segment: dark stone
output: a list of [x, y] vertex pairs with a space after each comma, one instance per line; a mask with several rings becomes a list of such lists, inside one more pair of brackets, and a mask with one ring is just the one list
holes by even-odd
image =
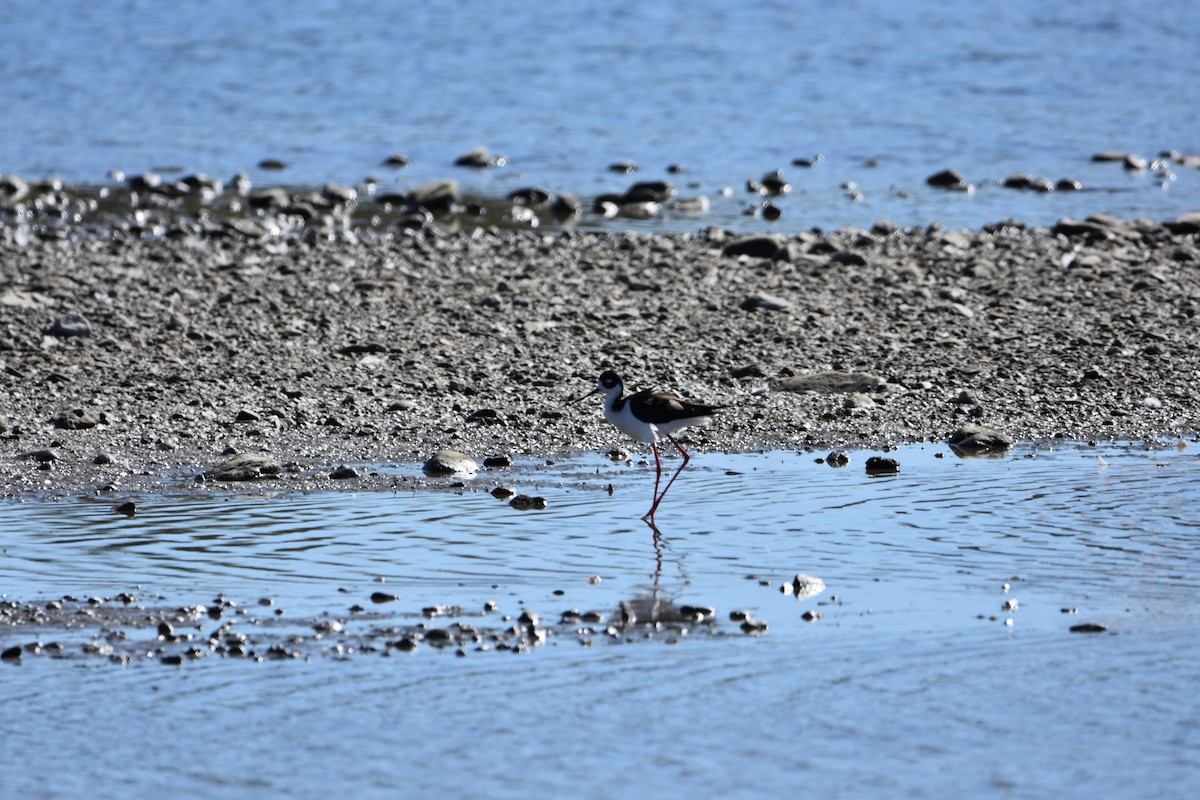
[[548, 504], [544, 497], [519, 494], [510, 500], [509, 505], [515, 509], [520, 510], [538, 510], [545, 509]]
[[248, 194], [246, 202], [250, 207], [258, 209], [281, 209], [291, 204], [291, 199], [286, 190], [278, 187], [256, 189]]
[[410, 205], [426, 209], [435, 213], [447, 211], [454, 205], [460, 203], [462, 198], [458, 182], [451, 179], [442, 179], [420, 185], [409, 192], [406, 201]]
[[57, 455], [52, 450], [45, 449], [43, 450], [30, 451], [18, 455], [17, 459], [29, 460], [44, 464], [53, 462], [58, 460]]
[[722, 255], [733, 257], [744, 255], [760, 258], [772, 258], [784, 244], [783, 238], [776, 236], [754, 236], [736, 240], [725, 245], [722, 249]]
[[22, 648], [18, 645], [14, 645], [0, 652], [0, 660], [7, 662], [11, 662], [20, 661], [22, 654]]
[[948, 443], [955, 452], [961, 455], [984, 455], [1007, 452], [1011, 447], [1013, 442], [1011, 438], [990, 428], [978, 425], [970, 424], [961, 427], [949, 436]]
[[505, 156], [494, 156], [487, 147], [480, 146], [473, 148], [460, 156], [453, 162], [456, 166], [476, 168], [486, 168], [505, 165], [509, 159]]
[[491, 495], [497, 499], [502, 500], [507, 500], [513, 497], [516, 493], [515, 488], [508, 486], [498, 486], [491, 491]]
[[829, 256], [830, 261], [836, 263], [849, 266], [866, 266], [868, 262], [866, 258], [859, 254], [846, 250], [841, 250]]
[[1108, 631], [1107, 627], [1101, 624], [1093, 623], [1083, 623], [1081, 624], [1074, 625], [1069, 628], [1071, 633], [1102, 633]]
[[1057, 191], [1081, 191], [1083, 188], [1083, 184], [1081, 181], [1073, 179], [1061, 179], [1054, 184], [1054, 186]]
[[368, 343], [364, 344], [358, 344], [348, 345], [340, 348], [338, 352], [343, 355], [351, 355], [370, 354], [387, 352], [387, 348], [383, 344], [377, 343]]
[[773, 203], [767, 202], [762, 206], [761, 213], [764, 219], [771, 222], [777, 221], [782, 215], [782, 210]]
[[751, 364], [740, 367], [730, 369], [730, 376], [736, 379], [755, 377], [760, 378], [765, 377], [766, 373], [760, 365], [756, 364]]
[[511, 467], [513, 463], [511, 455], [501, 455], [499, 456], [492, 456], [484, 458], [483, 466], [486, 468], [504, 468]]
[[396, 153], [389, 156], [383, 160], [382, 165], [397, 168], [402, 168], [410, 166], [412, 162], [409, 158], [402, 154]]
[[129, 518], [134, 518], [136, 511], [136, 504], [130, 500], [114, 507], [113, 512], [124, 515]]
[[86, 318], [81, 314], [72, 312], [58, 317], [44, 332], [52, 336], [61, 338], [74, 337], [89, 337], [92, 332], [92, 327]]
[[380, 591], [376, 591], [369, 596], [372, 603], [381, 604], [396, 601], [398, 596]]
[[877, 456], [871, 456], [866, 463], [866, 474], [873, 476], [898, 474], [900, 470], [900, 464], [896, 459]]
[[674, 196], [676, 192], [673, 186], [668, 181], [649, 181], [636, 183], [629, 188], [622, 197], [621, 203], [659, 202], [665, 202]]
[[532, 207], [539, 207], [551, 201], [554, 197], [553, 193], [546, 189], [541, 187], [527, 187], [511, 191], [506, 197], [511, 201]]
[[620, 161], [612, 163], [608, 166], [608, 171], [626, 174], [630, 174], [637, 171], [639, 167], [637, 163], [632, 161]]
[[356, 470], [352, 467], [345, 465], [341, 465], [330, 474], [329, 477], [334, 480], [346, 480], [358, 478], [359, 476]]
[[569, 193], [561, 193], [552, 200], [549, 206], [550, 213], [560, 220], [572, 217], [581, 214], [583, 206], [581, 201], [574, 195]]
[[825, 462], [828, 466], [836, 468], [844, 467], [850, 463], [850, 458], [844, 451], [836, 450], [829, 453], [825, 458]]
[[258, 162], [258, 167], [265, 170], [278, 171], [286, 169], [286, 163], [281, 160], [272, 158], [267, 158]]
[[931, 187], [955, 190], [964, 190], [969, 188], [962, 175], [953, 169], [947, 169], [929, 176], [925, 181]]
[[746, 297], [740, 305], [740, 309], [753, 312], [758, 311], [773, 312], [789, 310], [794, 306], [791, 302], [783, 298], [765, 294], [757, 294]]

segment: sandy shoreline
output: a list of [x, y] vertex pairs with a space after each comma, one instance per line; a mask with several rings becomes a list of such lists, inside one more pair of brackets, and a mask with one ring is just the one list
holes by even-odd
[[[498, 455], [555, 456], [632, 445], [602, 422], [598, 397], [576, 406], [567, 400], [590, 389], [603, 367], [621, 371], [631, 389], [654, 385], [694, 399], [733, 405], [708, 429], [688, 431], [684, 440], [702, 449], [824, 448], [943, 438], [964, 422], [985, 424], [1019, 440], [1192, 437], [1200, 426], [1196, 317], [1200, 304], [1200, 225], [1190, 216], [1169, 224], [1097, 217], [1038, 230], [1014, 224], [973, 232], [877, 229], [798, 234], [750, 243], [715, 228], [689, 235], [499, 232], [420, 234], [400, 228], [313, 235], [311, 226], [276, 235], [214, 235], [183, 223], [154, 239], [80, 226], [33, 227], [2, 215], [0, 229], [0, 353], [4, 390], [0, 414], [0, 478], [6, 495], [93, 492], [153, 484], [164, 475], [198, 475], [231, 452], [269, 452], [286, 467], [279, 483], [300, 488], [390, 486], [392, 479], [333, 481], [325, 477], [341, 463], [416, 462], [447, 446], [482, 459]], [[788, 392], [798, 376], [859, 373], [860, 391]]]

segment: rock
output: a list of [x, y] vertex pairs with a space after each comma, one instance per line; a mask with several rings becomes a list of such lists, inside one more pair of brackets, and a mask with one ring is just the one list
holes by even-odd
[[667, 201], [675, 195], [676, 191], [668, 181], [648, 181], [636, 183], [627, 189], [623, 197], [622, 204], [648, 202], [662, 203]]
[[793, 308], [793, 304], [788, 300], [773, 295], [763, 294], [749, 295], [740, 305], [740, 309], [748, 311], [762, 311], [769, 312], [784, 311]]
[[371, 593], [370, 598], [371, 602], [378, 604], [392, 602], [398, 599], [398, 595], [378, 591]]
[[85, 409], [73, 409], [58, 416], [53, 419], [54, 428], [69, 430], [77, 430], [93, 428], [105, 421], [104, 415], [95, 413]]
[[330, 474], [329, 477], [334, 480], [346, 480], [358, 478], [359, 476], [356, 470], [352, 467], [345, 465], [341, 465]]
[[836, 450], [829, 453], [825, 458], [825, 462], [828, 466], [836, 468], [844, 467], [850, 463], [850, 458], [844, 451]]
[[507, 500], [513, 497], [516, 493], [515, 489], [510, 486], [496, 486], [491, 492], [492, 496], [500, 500]]
[[159, 175], [152, 173], [144, 173], [137, 175], [131, 176], [126, 180], [127, 185], [132, 191], [141, 192], [152, 191], [162, 186], [163, 181]]
[[16, 458], [23, 460], [28, 460], [43, 464], [48, 464], [58, 460], [57, 456], [53, 451], [46, 449], [41, 450], [29, 451], [17, 455]]
[[478, 146], [459, 156], [454, 162], [456, 166], [476, 168], [486, 168], [505, 165], [509, 159], [505, 156], [494, 156], [486, 147]]
[[1200, 211], [1194, 211], [1180, 215], [1174, 220], [1162, 223], [1172, 234], [1181, 235], [1200, 233]]
[[411, 160], [403, 154], [396, 153], [389, 156], [383, 160], [382, 165], [397, 168], [403, 168], [411, 165]]
[[449, 449], [443, 449], [438, 451], [429, 459], [425, 463], [423, 469], [428, 476], [468, 475], [476, 473], [478, 469], [476, 462], [470, 457], [463, 453]]
[[772, 258], [784, 244], [783, 238], [776, 236], [754, 236], [736, 240], [724, 246], [721, 255], [733, 257], [744, 255], [759, 258]]
[[868, 262], [866, 258], [859, 254], [848, 250], [842, 250], [834, 253], [829, 256], [830, 262], [836, 263], [848, 266], [866, 266]]
[[932, 187], [952, 190], [963, 191], [970, 189], [970, 185], [966, 183], [962, 175], [953, 169], [947, 169], [929, 176], [926, 180], [927, 184]]
[[1069, 628], [1070, 633], [1102, 633], [1107, 631], [1107, 627], [1103, 625], [1094, 623], [1083, 623], [1081, 624], [1074, 625]]
[[551, 202], [548, 209], [552, 215], [561, 220], [580, 215], [582, 213], [583, 205], [579, 198], [572, 194], [568, 193], [560, 193]]
[[357, 200], [358, 192], [354, 188], [330, 182], [325, 184], [321, 190], [321, 197], [330, 202], [336, 205], [348, 205], [353, 203]]
[[982, 455], [1005, 452], [1011, 448], [1013, 442], [1011, 438], [990, 428], [973, 424], [969, 424], [961, 427], [949, 436], [948, 443], [956, 453], [970, 455]]
[[89, 337], [92, 332], [92, 327], [86, 318], [81, 314], [72, 312], [58, 317], [44, 332], [51, 336], [63, 338], [72, 337]]
[[278, 187], [271, 187], [252, 191], [248, 194], [246, 202], [250, 207], [258, 209], [280, 209], [290, 205], [291, 199], [286, 190]]
[[407, 196], [406, 203], [436, 213], [447, 211], [454, 205], [461, 203], [462, 197], [458, 182], [451, 179], [442, 179], [420, 185], [411, 190]]
[[259, 161], [258, 163], [258, 167], [265, 170], [278, 171], [285, 169], [287, 167], [286, 163], [279, 159], [271, 158], [267, 158]]
[[830, 371], [789, 377], [777, 382], [773, 388], [780, 391], [811, 392], [826, 394], [853, 393], [857, 392], [864, 393], [881, 391], [887, 385], [884, 379], [869, 373]]
[[752, 378], [761, 378], [767, 376], [760, 364], [749, 364], [741, 367], [731, 368], [729, 372], [730, 376], [735, 379]]
[[553, 193], [542, 187], [525, 187], [511, 192], [506, 196], [510, 201], [531, 207], [539, 207], [546, 204], [551, 201], [554, 197]]
[[1093, 154], [1091, 158], [1092, 162], [1118, 162], [1123, 161], [1127, 158], [1128, 154], [1122, 151], [1104, 151]]
[[202, 478], [206, 480], [225, 481], [248, 481], [279, 476], [282, 469], [278, 460], [268, 454], [252, 454], [245, 453], [235, 455], [218, 464], [203, 474]]
[[877, 456], [871, 456], [866, 463], [866, 473], [871, 476], [888, 475], [898, 474], [900, 470], [900, 464], [896, 459]]
[[492, 456], [484, 458], [483, 466], [489, 469], [504, 468], [511, 467], [513, 463], [513, 458], [509, 455], [501, 455], [497, 456]]
[[620, 161], [612, 163], [608, 166], [608, 171], [626, 174], [630, 174], [637, 171], [639, 167], [637, 163], [632, 161]]
[[538, 510], [545, 509], [548, 504], [544, 497], [519, 494], [510, 500], [509, 505], [515, 509], [520, 510]]
[[1054, 190], [1063, 192], [1076, 191], [1081, 191], [1084, 187], [1081, 181], [1073, 179], [1061, 179], [1054, 184]]
[[134, 518], [136, 511], [136, 504], [131, 501], [126, 501], [115, 506], [113, 510], [116, 513], [121, 514], [129, 518]]
[[772, 222], [776, 221], [782, 217], [782, 210], [773, 203], [768, 202], [763, 204], [761, 211], [762, 217], [766, 220]]
[[1023, 190], [1031, 187], [1034, 178], [1027, 173], [1015, 173], [1001, 181], [1000, 185], [1005, 188]]

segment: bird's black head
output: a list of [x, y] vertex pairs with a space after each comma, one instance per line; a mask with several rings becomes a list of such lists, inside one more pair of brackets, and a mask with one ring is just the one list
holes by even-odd
[[605, 392], [623, 384], [621, 377], [615, 371], [609, 370], [602, 373], [599, 378], [598, 387], [603, 387]]

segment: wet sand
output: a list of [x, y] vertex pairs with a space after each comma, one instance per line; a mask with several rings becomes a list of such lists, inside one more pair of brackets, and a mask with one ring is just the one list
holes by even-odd
[[[964, 423], [983, 424], [1018, 440], [1193, 437], [1198, 429], [1196, 315], [1200, 305], [1200, 222], [1194, 214], [1164, 223], [1095, 217], [1037, 230], [1013, 222], [978, 231], [900, 230], [883, 222], [871, 230], [810, 231], [748, 240], [716, 228], [681, 235], [519, 231], [469, 227], [358, 226], [335, 210], [311, 218], [256, 208], [218, 221], [180, 205], [96, 222], [83, 216], [0, 213], [0, 352], [4, 389], [0, 415], [0, 478], [7, 496], [152, 489], [169, 477], [176, 488], [229, 490], [237, 485], [194, 479], [233, 453], [269, 453], [282, 467], [268, 485], [301, 488], [381, 488], [420, 481], [371, 474], [370, 464], [422, 462], [441, 447], [463, 451], [479, 461], [492, 456], [552, 458], [584, 451], [643, 450], [603, 423], [598, 397], [573, 405], [606, 367], [621, 371], [629, 388], [669, 388], [691, 399], [729, 405], [710, 427], [685, 431], [686, 445], [702, 450], [815, 449], [943, 439]], [[357, 477], [329, 478], [343, 464], [358, 465]]]

